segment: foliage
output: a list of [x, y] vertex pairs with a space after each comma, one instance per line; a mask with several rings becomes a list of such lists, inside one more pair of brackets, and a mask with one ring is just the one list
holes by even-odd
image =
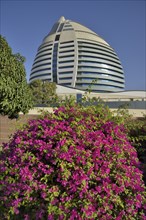
[[50, 105], [56, 102], [57, 101], [56, 88], [56, 84], [52, 82], [44, 81], [37, 79], [39, 80], [32, 81], [29, 86], [30, 86], [31, 91], [33, 96], [33, 100], [35, 104], [35, 105], [40, 104]]
[[98, 78], [94, 79], [93, 79], [90, 85], [89, 84], [86, 90], [86, 94], [90, 94], [93, 90], [94, 85], [98, 82]]
[[130, 116], [129, 112], [127, 108], [119, 108], [116, 112], [116, 117], [113, 118], [114, 121], [119, 124], [124, 124], [124, 126], [126, 130], [128, 138], [131, 143], [135, 148], [136, 149], [138, 154], [138, 157], [142, 163], [143, 162], [146, 160], [145, 156], [146, 158], [146, 117], [140, 118], [134, 118], [131, 114]]
[[138, 119], [136, 119], [132, 118], [132, 119], [127, 121], [125, 124], [125, 125], [127, 128], [128, 135], [129, 139], [132, 144], [136, 149], [138, 153], [138, 156], [141, 161], [146, 163], [146, 118]]
[[64, 106], [69, 107], [71, 107], [75, 105], [76, 104], [76, 100], [75, 96], [71, 95], [67, 95], [69, 96], [66, 95], [65, 97], [61, 98], [63, 97], [58, 97], [57, 106], [58, 107]]
[[25, 71], [24, 64], [24, 57], [23, 57], [19, 54], [13, 54], [12, 51], [7, 42], [1, 35], [0, 38], [0, 68], [1, 72], [0, 77], [0, 114], [4, 115], [8, 115], [11, 118], [15, 118], [21, 110], [23, 113], [27, 113], [28, 111], [32, 106], [31, 94], [29, 88], [27, 84]]
[[139, 163], [136, 151], [129, 142], [125, 133], [123, 126], [109, 121], [108, 110], [103, 108], [101, 113], [101, 110], [95, 106], [83, 107], [76, 106], [72, 107], [61, 107], [52, 114], [46, 114], [41, 118], [37, 120], [31, 120], [23, 130], [19, 130], [7, 144], [3, 144], [3, 148], [0, 156], [1, 160], [0, 168], [2, 173], [0, 182], [1, 218], [15, 220], [20, 219], [31, 220], [36, 219], [47, 220], [60, 219], [58, 220], [89, 219], [114, 219], [118, 220], [125, 219], [136, 220], [145, 219], [144, 208], [145, 210], [145, 187], [142, 178], [142, 173], [139, 168]]

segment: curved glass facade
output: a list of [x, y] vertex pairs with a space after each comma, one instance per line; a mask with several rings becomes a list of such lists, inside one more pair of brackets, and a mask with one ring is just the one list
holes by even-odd
[[55, 23], [52, 29], [48, 35], [44, 39], [37, 52], [32, 68], [30, 76], [30, 82], [36, 79], [47, 80], [51, 82], [55, 82], [58, 84], [78, 89], [85, 90], [92, 85], [92, 90], [96, 92], [114, 92], [123, 91], [125, 83], [124, 77], [124, 73], [119, 59], [117, 55], [110, 45], [95, 33], [81, 24], [68, 20], [63, 17], [61, 17], [58, 22]]

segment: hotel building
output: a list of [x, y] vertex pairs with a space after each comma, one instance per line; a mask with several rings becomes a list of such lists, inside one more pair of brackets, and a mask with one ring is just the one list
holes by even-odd
[[56, 84], [61, 86], [73, 88], [85, 91], [86, 89], [91, 87], [93, 92], [119, 92], [124, 91], [125, 82], [124, 77], [124, 73], [119, 59], [117, 55], [110, 45], [106, 41], [100, 37], [94, 32], [79, 23], [70, 20], [66, 20], [63, 16], [54, 24], [49, 34], [43, 39], [43, 41], [39, 47], [33, 64], [30, 76], [30, 82], [37, 79], [40, 79], [44, 81], [56, 82]]

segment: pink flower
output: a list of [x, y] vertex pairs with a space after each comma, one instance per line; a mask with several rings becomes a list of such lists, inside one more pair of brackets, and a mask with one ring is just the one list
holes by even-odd
[[[97, 219], [103, 219], [110, 220], [115, 219], [119, 220], [123, 218], [131, 219], [135, 218], [144, 219], [144, 195], [145, 187], [142, 178], [142, 173], [139, 168], [139, 163], [136, 152], [127, 139], [126, 134], [122, 126], [117, 125], [108, 118], [106, 109], [99, 111], [98, 107], [81, 108], [75, 106], [71, 108], [65, 107], [57, 109], [54, 114], [47, 114], [40, 119], [32, 120], [29, 123], [22, 131], [17, 132], [8, 144], [3, 144], [0, 156], [0, 170], [2, 174], [0, 194], [0, 199], [6, 204], [2, 208], [6, 216], [13, 208], [15, 212], [13, 218], [16, 216], [28, 220], [33, 218], [53, 220], [56, 219], [62, 220], [67, 218], [80, 220], [87, 218], [92, 220]], [[24, 210], [24, 217], [19, 211]]]

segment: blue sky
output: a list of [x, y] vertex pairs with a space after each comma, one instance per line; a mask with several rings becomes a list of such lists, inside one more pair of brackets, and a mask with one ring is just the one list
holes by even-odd
[[60, 0], [18, 0], [19, 1], [11, 0], [0, 0], [1, 4], [0, 30], [1, 34], [6, 38], [14, 53], [18, 52], [26, 58], [25, 66], [27, 78], [28, 81], [31, 69], [37, 50], [43, 39], [49, 32], [53, 25], [62, 15], [67, 19], [78, 22], [92, 30], [108, 42], [115, 51], [121, 61], [125, 74], [125, 79], [126, 83], [125, 90], [146, 90], [146, 67], [145, 63], [146, 59], [146, 43], [145, 39], [146, 29], [146, 0], [76, 0], [72, 1], [68, 0], [64, 1]]

